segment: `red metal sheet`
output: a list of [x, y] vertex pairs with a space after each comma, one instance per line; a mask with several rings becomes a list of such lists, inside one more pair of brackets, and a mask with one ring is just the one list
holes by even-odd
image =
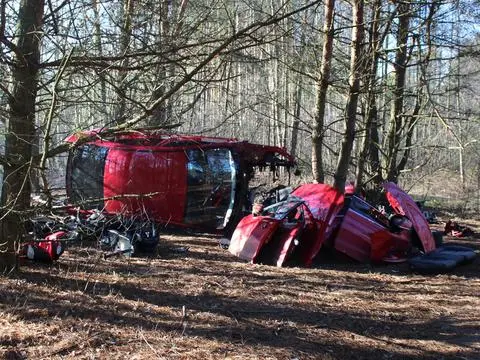
[[386, 194], [388, 200], [394, 210], [399, 214], [408, 217], [418, 235], [426, 253], [433, 251], [436, 247], [434, 239], [428, 223], [423, 214], [413, 199], [395, 184], [391, 182], [383, 183], [383, 186], [387, 193]]
[[176, 152], [148, 151], [126, 151], [119, 149], [110, 149], [105, 165], [104, 182], [104, 193], [106, 198], [118, 197], [118, 199], [106, 201], [105, 210], [110, 213], [141, 214], [147, 212], [148, 216], [156, 220], [162, 219], [174, 223], [182, 223], [185, 209], [186, 197], [186, 159], [184, 153]]
[[338, 251], [360, 262], [367, 262], [371, 260], [372, 244], [372, 235], [378, 232], [387, 231], [384, 227], [372, 220], [348, 208], [334, 241], [334, 248]]
[[297, 226], [288, 233], [288, 235], [284, 236], [282, 240], [279, 244], [278, 250], [275, 255], [276, 265], [278, 267], [282, 267], [285, 262], [290, 254], [295, 239], [299, 234], [301, 229], [300, 226]]
[[294, 245], [294, 241], [301, 231], [303, 224], [299, 223], [286, 227], [283, 222], [276, 231], [272, 238], [263, 246], [257, 257], [255, 262], [271, 265], [275, 265], [281, 268], [292, 252]]
[[344, 202], [344, 195], [334, 188], [326, 184], [306, 184], [296, 189], [292, 194], [303, 199], [307, 205], [317, 224], [317, 236], [310, 241], [302, 243], [298, 250], [300, 259], [305, 265], [310, 266], [313, 260], [320, 250], [323, 243], [330, 234], [332, 230], [332, 224], [333, 220], [342, 207]]
[[229, 252], [234, 255], [248, 261], [255, 262], [256, 258], [259, 253], [261, 248], [269, 241], [279, 226], [280, 221], [267, 216], [254, 216], [250, 214], [242, 219], [237, 226], [232, 236], [229, 247]]

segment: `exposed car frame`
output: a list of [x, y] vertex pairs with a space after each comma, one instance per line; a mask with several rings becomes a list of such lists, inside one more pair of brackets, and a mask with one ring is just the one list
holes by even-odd
[[323, 246], [330, 248], [360, 262], [394, 262], [405, 261], [413, 247], [424, 253], [428, 253], [436, 249], [434, 238], [425, 219], [413, 200], [394, 184], [386, 183], [385, 189], [394, 209], [398, 214], [389, 219], [376, 208], [355, 194], [343, 194], [327, 184], [305, 184], [294, 190], [287, 201], [267, 207], [259, 216], [249, 215], [240, 221], [231, 239], [229, 251], [236, 256], [254, 263], [261, 263], [282, 266], [289, 263], [310, 266]]

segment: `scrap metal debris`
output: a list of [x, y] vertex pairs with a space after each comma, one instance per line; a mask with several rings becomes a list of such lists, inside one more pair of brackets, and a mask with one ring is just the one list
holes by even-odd
[[150, 221], [143, 221], [132, 217], [108, 216], [98, 210], [85, 213], [78, 213], [74, 216], [56, 217], [40, 217], [31, 219], [27, 222], [28, 236], [22, 243], [18, 255], [21, 259], [25, 259], [46, 262], [53, 262], [59, 258], [69, 243], [84, 241], [96, 241], [105, 253], [104, 258], [121, 255], [129, 257], [141, 253], [154, 253], [159, 241], [157, 225]]
[[444, 230], [444, 234], [446, 235], [450, 235], [456, 237], [464, 237], [473, 235], [474, 233], [472, 229], [466, 226], [462, 226], [460, 225], [456, 222], [452, 220], [449, 220], [446, 224]]
[[229, 252], [242, 259], [252, 262], [279, 266], [292, 265], [310, 266], [317, 258], [321, 249], [328, 248], [361, 262], [404, 262], [408, 261], [412, 270], [422, 272], [439, 272], [451, 270], [458, 265], [472, 261], [476, 255], [474, 251], [466, 247], [441, 246], [441, 233], [432, 233], [424, 214], [412, 198], [395, 184], [386, 182], [383, 186], [389, 205], [395, 214], [388, 217], [360, 196], [354, 193], [343, 194], [326, 184], [305, 184], [294, 190], [287, 199], [255, 211], [242, 219], [235, 230], [229, 245]]

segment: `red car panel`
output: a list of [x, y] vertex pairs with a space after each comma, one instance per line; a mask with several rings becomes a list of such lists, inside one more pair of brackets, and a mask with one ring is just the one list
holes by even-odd
[[279, 227], [275, 232], [271, 238], [266, 242], [254, 262], [263, 264], [274, 265], [282, 267], [294, 250], [296, 237], [300, 234], [302, 226], [301, 224], [292, 224], [287, 227], [282, 224]]
[[173, 223], [182, 223], [184, 214], [184, 208], [178, 204], [186, 204], [186, 187], [187, 171], [186, 166], [172, 166], [172, 164], [185, 164], [186, 160], [184, 152], [134, 151], [128, 151], [113, 148], [109, 152], [105, 163], [104, 184], [104, 198], [118, 198], [105, 201], [105, 211], [112, 213], [122, 213], [128, 215], [141, 213], [142, 209], [148, 209], [148, 216], [154, 218], [169, 219]]
[[371, 240], [372, 235], [378, 232], [387, 231], [384, 227], [370, 219], [349, 208], [344, 217], [334, 241], [334, 248], [338, 251], [345, 254], [354, 259], [361, 262], [366, 262], [370, 260], [372, 251]]
[[338, 213], [342, 208], [344, 203], [344, 195], [334, 188], [326, 184], [305, 184], [295, 190], [292, 195], [302, 199], [308, 207], [316, 223], [316, 236], [305, 243], [301, 244], [298, 250], [300, 259], [305, 265], [310, 266], [313, 260], [320, 250], [324, 242], [330, 235], [333, 230], [333, 221]]
[[280, 224], [279, 220], [266, 216], [254, 216], [250, 214], [242, 219], [237, 226], [232, 236], [229, 247], [229, 252], [234, 255], [244, 260], [255, 262], [256, 259], [262, 247], [270, 240]]
[[[412, 223], [404, 216], [394, 216], [389, 220], [384, 214], [361, 198], [355, 195], [345, 196], [330, 186], [323, 184], [306, 184], [294, 190], [286, 200], [267, 207], [263, 210], [263, 216], [254, 217], [250, 215], [242, 221], [235, 231], [230, 250], [231, 253], [253, 262], [282, 266], [287, 262], [309, 266], [317, 255], [322, 246], [327, 246], [360, 262], [394, 262], [405, 261], [412, 246], [411, 233]], [[261, 224], [269, 218], [272, 225]]]
[[393, 209], [399, 214], [406, 216], [411, 222], [421, 241], [423, 248], [426, 253], [433, 251], [436, 247], [434, 239], [428, 223], [423, 214], [413, 199], [395, 184], [391, 182], [388, 182], [383, 185], [387, 193], [386, 194], [388, 200]]

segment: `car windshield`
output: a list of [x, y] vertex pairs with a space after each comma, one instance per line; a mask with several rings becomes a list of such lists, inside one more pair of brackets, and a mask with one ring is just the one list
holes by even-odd
[[[76, 204], [81, 204], [85, 208], [95, 208], [102, 209], [104, 202], [104, 174], [105, 162], [108, 152], [108, 148], [96, 146], [91, 144], [88, 144], [77, 148], [70, 154], [68, 167], [69, 175], [67, 178], [67, 187], [69, 191], [69, 196], [71, 201]], [[91, 201], [97, 199], [99, 201]]]

